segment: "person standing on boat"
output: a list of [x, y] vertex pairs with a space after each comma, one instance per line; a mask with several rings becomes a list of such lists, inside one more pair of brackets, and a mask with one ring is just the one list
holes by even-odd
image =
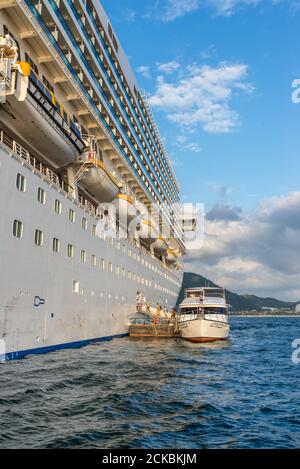
[[142, 308], [142, 299], [141, 292], [139, 291], [137, 291], [136, 297], [137, 311], [140, 311]]

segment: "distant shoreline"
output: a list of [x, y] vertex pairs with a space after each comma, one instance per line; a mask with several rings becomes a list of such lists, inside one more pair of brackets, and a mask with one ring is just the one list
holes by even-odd
[[263, 314], [257, 313], [252, 313], [248, 312], [246, 313], [233, 313], [229, 314], [229, 317], [283, 317], [287, 318], [286, 317], [300, 318], [300, 314], [278, 313], [279, 314], [274, 313], [270, 314], [261, 313]]

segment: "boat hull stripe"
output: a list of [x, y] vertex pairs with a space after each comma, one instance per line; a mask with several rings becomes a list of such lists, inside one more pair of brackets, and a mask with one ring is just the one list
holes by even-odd
[[79, 348], [95, 343], [107, 341], [117, 338], [121, 338], [125, 337], [129, 335], [128, 333], [121, 334], [103, 337], [90, 339], [86, 339], [84, 340], [59, 344], [43, 347], [38, 347], [36, 348], [5, 353], [6, 360], [11, 360], [23, 358], [27, 355], [38, 354], [42, 354], [60, 350], [67, 349], [74, 349]]

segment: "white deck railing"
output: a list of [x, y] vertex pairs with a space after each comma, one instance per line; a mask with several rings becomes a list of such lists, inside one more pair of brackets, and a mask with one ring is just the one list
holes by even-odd
[[[0, 144], [7, 149], [9, 149], [10, 153], [29, 166], [39, 173], [43, 178], [47, 180], [52, 184], [69, 195], [72, 195], [74, 191], [73, 187], [72, 187], [61, 179], [58, 175], [42, 163], [27, 150], [16, 141], [3, 130], [1, 128], [0, 133]], [[79, 202], [80, 206], [85, 209], [92, 213], [93, 215], [97, 215], [97, 210], [95, 206], [90, 202], [82, 197], [80, 197]]]

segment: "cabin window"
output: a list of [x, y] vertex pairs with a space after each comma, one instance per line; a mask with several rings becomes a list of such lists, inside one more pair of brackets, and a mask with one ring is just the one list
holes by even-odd
[[73, 223], [75, 222], [75, 213], [73, 209], [69, 209], [69, 221]]
[[53, 251], [56, 253], [58, 253], [60, 249], [60, 243], [59, 239], [55, 238], [53, 238]]
[[116, 51], [118, 54], [119, 48], [118, 43], [114, 35], [113, 37], [112, 41], [113, 39], [113, 44]]
[[27, 63], [29, 63], [32, 69], [35, 73], [37, 75], [39, 75], [39, 71], [38, 68], [29, 56], [28, 53], [25, 53], [25, 59]]
[[81, 261], [82, 263], [86, 263], [86, 252], [85, 250], [81, 250]]
[[45, 190], [41, 189], [43, 188], [38, 188], [38, 201], [42, 204], [44, 205], [46, 201], [46, 195]]
[[26, 190], [26, 178], [22, 175], [19, 173], [18, 172], [16, 179], [16, 185], [17, 189], [21, 191], [21, 192], [25, 192]]
[[23, 224], [22, 222], [18, 220], [14, 220], [13, 225], [13, 233], [14, 237], [16, 237], [20, 239], [23, 237]]
[[79, 281], [77, 280], [73, 280], [73, 284], [72, 289], [73, 293], [74, 293], [78, 294], [80, 290], [79, 285]]
[[84, 216], [82, 219], [82, 228], [83, 230], [87, 230], [87, 220]]
[[61, 214], [62, 212], [62, 206], [61, 202], [57, 199], [55, 201], [55, 211], [57, 214]]
[[73, 258], [74, 254], [74, 249], [73, 245], [69, 244], [68, 245], [67, 250], [67, 254], [69, 258]]
[[41, 247], [43, 244], [43, 240], [44, 236], [42, 231], [37, 229], [35, 232], [35, 243], [36, 245]]
[[113, 37], [113, 33], [112, 28], [109, 22], [108, 25], [108, 32], [110, 37], [112, 38]]
[[42, 80], [44, 84], [48, 89], [50, 92], [54, 94], [54, 89], [53, 87], [45, 76], [43, 74], [42, 79]]

